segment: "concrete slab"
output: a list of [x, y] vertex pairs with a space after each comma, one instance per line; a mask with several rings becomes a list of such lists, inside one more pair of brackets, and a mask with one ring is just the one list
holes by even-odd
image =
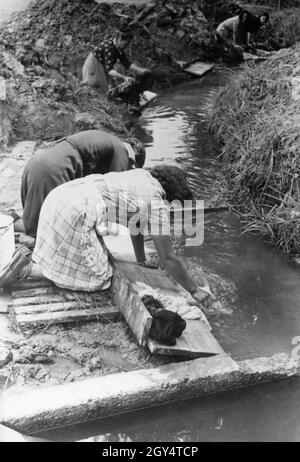
[[140, 409], [208, 395], [299, 375], [300, 366], [285, 355], [277, 355], [270, 358], [260, 358], [239, 362], [233, 361], [230, 357], [218, 356], [162, 366], [156, 369], [142, 370], [112, 375], [49, 388], [44, 388], [18, 394], [8, 391], [3, 392], [0, 401], [0, 423], [22, 432], [33, 433], [54, 427], [71, 425], [81, 422], [95, 420], [110, 416], [131, 412]]
[[120, 414], [143, 408], [200, 396], [211, 391], [222, 390], [232, 375], [238, 371], [238, 365], [230, 358], [217, 356], [209, 359], [198, 359], [193, 361], [167, 365], [156, 369], [141, 370], [111, 375], [99, 378], [86, 380], [75, 383], [40, 389], [19, 394], [13, 393], [8, 391], [3, 393], [0, 402], [0, 419], [1, 423], [19, 431], [30, 433], [53, 427], [75, 424], [79, 422], [93, 420], [112, 415]]

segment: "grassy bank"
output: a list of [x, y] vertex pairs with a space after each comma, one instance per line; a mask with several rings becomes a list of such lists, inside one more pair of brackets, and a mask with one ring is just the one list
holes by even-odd
[[300, 46], [298, 45], [288, 50], [281, 50], [270, 60], [255, 67], [245, 67], [240, 76], [236, 76], [226, 88], [219, 94], [212, 119], [212, 127], [222, 143], [222, 151], [224, 170], [228, 183], [229, 197], [233, 206], [241, 215], [245, 231], [256, 232], [268, 238], [287, 253], [300, 254], [300, 162], [299, 158], [300, 148], [300, 100], [295, 99], [296, 79], [300, 77]]

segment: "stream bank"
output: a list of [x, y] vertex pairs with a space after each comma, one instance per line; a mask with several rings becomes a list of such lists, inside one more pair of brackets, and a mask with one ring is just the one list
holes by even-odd
[[211, 126], [222, 144], [222, 168], [228, 182], [228, 195], [235, 210], [240, 214], [244, 227], [244, 231], [255, 232], [265, 237], [285, 252], [292, 255], [300, 255], [300, 186], [299, 182], [300, 168], [299, 158], [300, 144], [300, 100], [299, 96], [300, 80], [300, 46], [296, 45], [289, 49], [279, 51], [271, 58], [260, 65], [246, 66], [237, 78], [231, 81], [220, 93], [216, 101]]

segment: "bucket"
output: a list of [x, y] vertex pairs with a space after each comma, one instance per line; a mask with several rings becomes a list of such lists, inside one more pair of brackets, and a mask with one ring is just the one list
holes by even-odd
[[10, 262], [13, 254], [15, 250], [14, 231], [13, 224], [13, 217], [6, 215], [0, 213], [0, 271], [7, 266]]

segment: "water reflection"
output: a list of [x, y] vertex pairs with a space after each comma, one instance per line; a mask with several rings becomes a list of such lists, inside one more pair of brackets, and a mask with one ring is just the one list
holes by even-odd
[[299, 407], [295, 404], [300, 400], [300, 379], [294, 379], [273, 384], [264, 385], [245, 390], [239, 390], [197, 400], [188, 401], [147, 410], [64, 429], [62, 439], [60, 430], [45, 433], [41, 436], [55, 440], [80, 440], [92, 442], [125, 442], [136, 441], [167, 442], [238, 441], [300, 441]]
[[[199, 281], [203, 267], [223, 309], [216, 313], [208, 313], [216, 336], [224, 348], [237, 358], [242, 358], [269, 355], [280, 352], [290, 353], [292, 337], [300, 335], [300, 296], [299, 271], [297, 267], [275, 249], [264, 243], [257, 237], [241, 235], [239, 220], [230, 213], [215, 213], [206, 216], [204, 245], [200, 247], [185, 247], [180, 239], [175, 243], [177, 252], [183, 259], [190, 274]], [[145, 141], [147, 150], [147, 167], [159, 162], [176, 164], [184, 168], [197, 198], [209, 200], [218, 194], [218, 172], [220, 168], [218, 147], [215, 140], [208, 132], [207, 116], [212, 107], [213, 98], [224, 83], [224, 71], [218, 71], [208, 75], [200, 81], [193, 82], [167, 92], [150, 108], [146, 110], [137, 127], [137, 134]]]

